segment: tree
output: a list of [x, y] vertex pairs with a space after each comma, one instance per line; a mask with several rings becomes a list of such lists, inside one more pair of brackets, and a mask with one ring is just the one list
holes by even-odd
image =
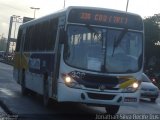
[[1, 38], [0, 41], [0, 51], [5, 51], [6, 49], [7, 42], [5, 38]]
[[155, 65], [156, 66], [150, 66], [150, 62], [152, 59], [153, 58], [155, 59], [156, 58], [155, 62], [157, 62], [154, 64], [158, 64], [160, 65], [160, 53], [157, 51], [160, 51], [160, 46], [155, 46], [155, 43], [159, 41], [160, 41], [160, 30], [159, 25], [160, 21], [159, 16], [155, 15], [154, 16], [148, 17], [144, 19], [145, 36], [145, 60], [146, 62], [145, 67], [155, 67], [156, 70], [159, 67], [160, 70], [160, 66]]

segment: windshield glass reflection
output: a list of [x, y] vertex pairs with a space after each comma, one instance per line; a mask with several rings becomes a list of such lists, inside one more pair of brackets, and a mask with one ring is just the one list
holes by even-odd
[[[142, 33], [128, 31], [128, 29], [120, 40], [120, 37], [118, 37], [122, 34], [123, 30], [110, 29], [104, 28], [100, 28], [88, 26], [79, 26], [69, 25], [68, 28], [67, 33], [68, 37], [68, 41], [65, 47], [64, 58], [66, 63], [73, 67], [94, 71], [104, 72], [121, 73], [135, 72], [139, 70], [141, 66], [142, 62]], [[115, 47], [115, 42], [116, 44], [118, 39], [118, 45], [117, 43]]]

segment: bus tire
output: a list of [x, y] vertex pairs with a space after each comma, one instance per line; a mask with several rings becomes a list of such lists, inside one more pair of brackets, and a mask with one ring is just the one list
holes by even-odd
[[25, 86], [25, 70], [22, 70], [21, 81], [21, 92], [23, 96], [24, 94], [24, 96], [28, 94], [28, 90]]
[[43, 85], [43, 105], [46, 107], [48, 107], [49, 103], [49, 87], [48, 80], [48, 76], [49, 75], [45, 74], [43, 80], [44, 84]]
[[108, 105], [105, 107], [105, 111], [106, 109], [107, 114], [114, 115], [118, 113], [120, 106], [118, 105]]

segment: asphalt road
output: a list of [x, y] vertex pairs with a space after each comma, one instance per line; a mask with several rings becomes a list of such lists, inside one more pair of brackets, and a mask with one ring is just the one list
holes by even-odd
[[[19, 85], [13, 80], [13, 76], [12, 74], [13, 68], [12, 66], [1, 63], [0, 64], [0, 104], [3, 109], [1, 110], [0, 108], [0, 113], [3, 113], [4, 110], [6, 114], [13, 115], [18, 115], [19, 119], [26, 120], [45, 120], [50, 119], [55, 120], [59, 119], [60, 120], [65, 120], [71, 118], [76, 120], [77, 119], [85, 119], [83, 118], [90, 119], [106, 119], [110, 117], [111, 116], [105, 116], [101, 114], [105, 113], [105, 109], [102, 107], [93, 107], [80, 104], [66, 103], [68, 104], [60, 104], [56, 103], [53, 101], [51, 102], [49, 107], [45, 108], [42, 103], [42, 97], [38, 95], [33, 93], [32, 95], [24, 96], [21, 95], [21, 90]], [[159, 120], [160, 118], [160, 98], [158, 98], [156, 102], [157, 103], [153, 103], [148, 100], [141, 100], [137, 107], [121, 107], [117, 115], [122, 116], [118, 119], [131, 119], [140, 117], [141, 118], [146, 116], [148, 119], [155, 118], [155, 120]], [[140, 115], [141, 116], [136, 116], [136, 115]], [[116, 119], [118, 118], [114, 118], [112, 119]]]

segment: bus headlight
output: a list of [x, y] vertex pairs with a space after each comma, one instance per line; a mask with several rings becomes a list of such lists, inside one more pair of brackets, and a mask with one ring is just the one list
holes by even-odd
[[136, 81], [135, 83], [132, 84], [133, 88], [137, 89], [139, 85]]
[[65, 79], [66, 84], [67, 83], [71, 83], [72, 82], [72, 78], [70, 76], [66, 76]]
[[135, 82], [129, 86], [125, 88], [124, 88], [122, 92], [125, 92], [130, 93], [135, 92], [138, 88], [140, 84], [139, 82]]
[[67, 87], [77, 88], [81, 88], [80, 84], [74, 80], [71, 76], [67, 75], [62, 75], [62, 77], [64, 81], [65, 85], [69, 86]]

